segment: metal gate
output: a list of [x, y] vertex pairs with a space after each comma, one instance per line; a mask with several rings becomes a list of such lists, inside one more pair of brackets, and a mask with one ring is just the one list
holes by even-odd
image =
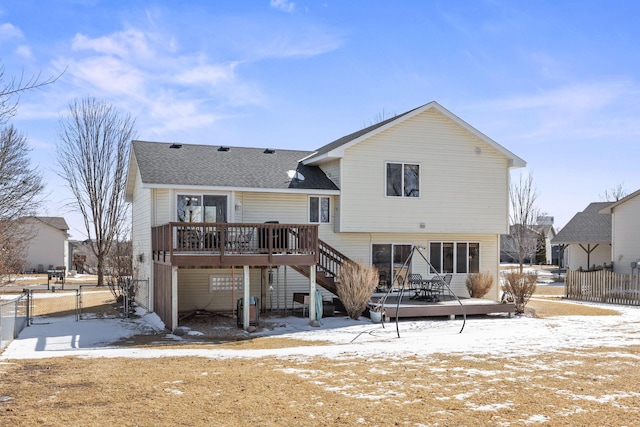
[[79, 315], [78, 298], [79, 290], [72, 289], [62, 290], [52, 288], [55, 290], [29, 290], [29, 324], [34, 325], [51, 323], [51, 318], [74, 316], [76, 321], [79, 320]]

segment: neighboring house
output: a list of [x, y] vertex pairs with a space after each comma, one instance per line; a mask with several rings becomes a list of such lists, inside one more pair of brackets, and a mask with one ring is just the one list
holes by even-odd
[[611, 244], [612, 240], [611, 215], [600, 212], [610, 206], [612, 202], [595, 202], [588, 205], [585, 210], [576, 214], [557, 234], [552, 240], [552, 244], [560, 246], [564, 253], [564, 264], [566, 268], [573, 270], [590, 270], [604, 268], [611, 265]]
[[[345, 136], [314, 151], [302, 151], [133, 141], [126, 185], [127, 200], [132, 203], [132, 239], [137, 278], [150, 279], [152, 308], [171, 330], [178, 326], [179, 313], [201, 310], [228, 311], [236, 307], [238, 298], [248, 301], [255, 295], [263, 309], [291, 308], [294, 293], [310, 293], [309, 315], [313, 320], [316, 310], [314, 302], [316, 282], [322, 286], [325, 298], [333, 295], [339, 285], [335, 278], [345, 257], [378, 267], [382, 279], [390, 279], [417, 245], [440, 273], [453, 273], [452, 288], [459, 296], [466, 296], [465, 278], [469, 272], [488, 271], [497, 278], [499, 274], [500, 235], [508, 231], [509, 170], [526, 166], [524, 161], [438, 104], [433, 102]], [[429, 265], [418, 255], [411, 266], [412, 271], [430, 276]], [[243, 306], [242, 321], [246, 328], [250, 319], [250, 311]], [[496, 284], [487, 297], [498, 301], [500, 292]]]
[[[531, 243], [525, 246], [531, 248], [531, 254], [527, 255], [524, 261], [527, 263], [536, 263], [536, 253], [541, 249], [539, 245], [544, 244], [545, 258], [542, 263], [547, 264], [552, 264], [552, 247], [551, 240], [555, 237], [556, 233], [553, 224], [553, 217], [544, 216], [546, 217], [539, 217], [536, 224], [530, 227], [531, 231]], [[501, 247], [500, 262], [511, 263], [518, 262], [517, 252], [515, 248], [516, 245], [513, 240], [512, 234], [505, 234], [501, 236], [500, 243]], [[518, 224], [510, 226], [510, 232], [516, 227], [522, 226]]]
[[95, 274], [95, 271], [97, 263], [97, 258], [93, 251], [94, 242], [90, 239], [82, 241], [69, 241], [68, 247], [69, 253], [69, 257], [67, 269], [70, 271], [72, 270], [79, 274]]
[[19, 218], [19, 221], [25, 232], [28, 237], [28, 242], [26, 250], [26, 260], [27, 262], [26, 271], [31, 272], [46, 272], [49, 268], [68, 265], [68, 225], [63, 217], [53, 217], [32, 216]]
[[638, 273], [640, 266], [640, 189], [616, 202], [612, 203], [600, 210], [601, 215], [611, 216], [611, 258], [614, 262], [614, 272], [621, 274]]

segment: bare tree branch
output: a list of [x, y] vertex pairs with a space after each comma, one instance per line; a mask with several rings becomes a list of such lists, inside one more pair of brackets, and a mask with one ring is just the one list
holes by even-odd
[[4, 76], [5, 72], [4, 65], [0, 65], [0, 124], [4, 124], [12, 117], [16, 114], [19, 103], [15, 96], [24, 92], [35, 89], [41, 89], [46, 86], [56, 82], [64, 73], [66, 69], [56, 76], [52, 76], [44, 80], [41, 79], [41, 73], [36, 74], [25, 80], [24, 73], [19, 78], [13, 77], [8, 82], [4, 83]]
[[626, 197], [627, 193], [622, 182], [614, 187], [609, 189], [605, 190], [604, 194], [600, 195], [601, 201], [611, 202], [615, 202], [620, 200], [625, 197]]
[[80, 100], [76, 100], [69, 105], [68, 116], [60, 119], [59, 140], [57, 147], [57, 162], [61, 169], [60, 175], [67, 183], [76, 200], [77, 207], [83, 216], [87, 236], [96, 242], [92, 247], [97, 258], [98, 285], [104, 283], [105, 258], [109, 252], [113, 243], [126, 224], [128, 209], [124, 199], [125, 191], [126, 168], [129, 154], [130, 141], [134, 138], [135, 120], [128, 114], [123, 114], [110, 105], [92, 98], [87, 98]]

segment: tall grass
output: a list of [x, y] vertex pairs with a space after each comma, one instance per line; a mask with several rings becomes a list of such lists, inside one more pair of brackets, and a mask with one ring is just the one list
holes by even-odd
[[378, 272], [376, 267], [366, 265], [362, 262], [348, 262], [343, 265], [341, 269], [341, 273], [339, 278], [340, 282], [337, 287], [337, 293], [348, 315], [352, 319], [357, 320], [366, 308], [378, 283]]
[[472, 273], [467, 276], [465, 283], [470, 297], [473, 298], [481, 298], [485, 296], [489, 291], [493, 285], [494, 281], [494, 277], [488, 272], [479, 272], [477, 273]]

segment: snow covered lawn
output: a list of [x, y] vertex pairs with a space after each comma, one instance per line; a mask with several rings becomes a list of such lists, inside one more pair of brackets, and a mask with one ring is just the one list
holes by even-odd
[[[27, 327], [0, 357], [0, 409], [12, 425], [82, 424], [122, 422], [122, 413], [129, 414], [123, 425], [399, 425], [633, 425], [640, 415], [639, 371], [637, 367], [640, 351], [640, 312], [639, 308], [600, 306], [617, 310], [619, 315], [506, 318], [501, 316], [469, 318], [461, 334], [462, 320], [418, 320], [401, 322], [399, 339], [394, 324], [372, 325], [367, 319], [325, 318], [320, 328], [308, 327], [307, 320], [295, 317], [271, 319], [272, 326], [252, 335], [250, 340], [219, 344], [196, 341], [199, 333], [186, 331], [184, 336], [164, 335], [156, 315], [148, 314], [134, 320], [108, 319], [74, 322], [67, 318], [50, 319], [50, 324]], [[133, 345], [138, 334], [152, 334], [146, 345]]]

